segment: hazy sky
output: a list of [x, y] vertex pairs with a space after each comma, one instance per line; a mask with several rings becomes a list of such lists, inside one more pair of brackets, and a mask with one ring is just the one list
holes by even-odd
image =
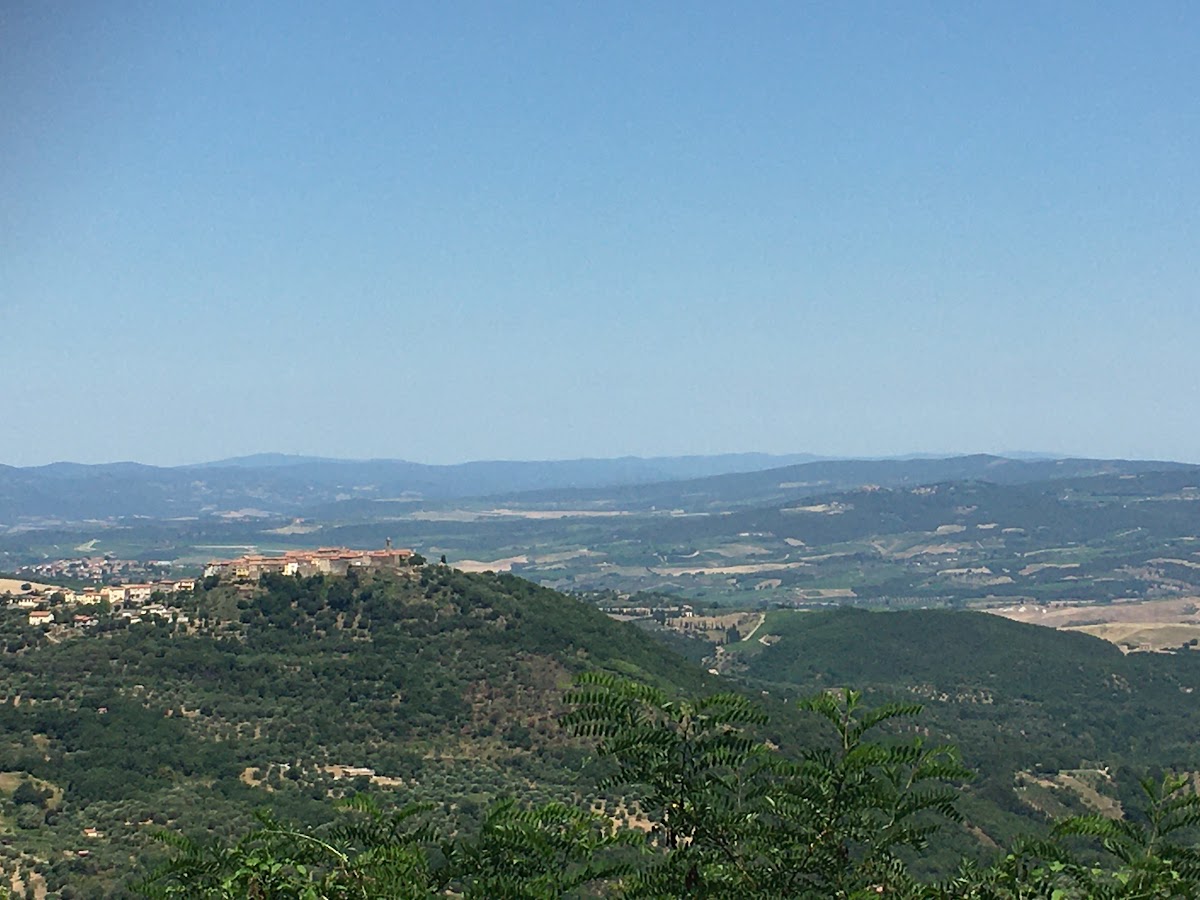
[[875, 456], [910, 451], [1049, 450], [1104, 456], [1200, 458], [1200, 3], [580, 3], [0, 2], [0, 462], [24, 465], [55, 460], [189, 462], [263, 450], [434, 461], [764, 450]]

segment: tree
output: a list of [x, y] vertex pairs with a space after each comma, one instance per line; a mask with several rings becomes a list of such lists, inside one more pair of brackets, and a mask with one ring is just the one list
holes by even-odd
[[778, 875], [788, 890], [804, 889], [828, 897], [851, 897], [866, 889], [893, 892], [913, 888], [898, 851], [904, 848], [923, 850], [946, 821], [958, 821], [957, 791], [949, 785], [970, 779], [972, 773], [961, 764], [956, 748], [946, 746], [926, 747], [921, 739], [867, 740], [868, 733], [895, 720], [919, 715], [919, 704], [888, 704], [871, 709], [863, 706], [859, 691], [825, 692], [800, 704], [825, 720], [835, 729], [835, 744], [829, 748], [806, 748], [798, 765], [784, 764], [794, 775], [781, 786], [782, 828], [790, 836], [789, 853], [800, 853], [800, 859], [779, 858]]
[[1096, 815], [1068, 817], [1055, 825], [1053, 835], [1058, 838], [1080, 837], [1098, 839], [1103, 850], [1120, 864], [1109, 873], [1092, 872], [1094, 896], [1153, 898], [1180, 897], [1200, 897], [1200, 849], [1180, 842], [1180, 837], [1189, 836], [1194, 840], [1200, 821], [1200, 799], [1189, 776], [1167, 774], [1160, 783], [1147, 777], [1140, 782], [1147, 801], [1143, 820], [1111, 819]]
[[368, 900], [413, 900], [442, 895], [448, 890], [471, 900], [551, 900], [590, 885], [626, 874], [630, 866], [606, 860], [604, 850], [629, 842], [629, 835], [619, 835], [599, 816], [558, 803], [526, 808], [509, 799], [489, 810], [478, 836], [437, 843], [438, 835], [420, 816], [430, 807], [413, 804], [391, 813], [382, 811], [370, 798], [359, 794], [341, 804], [342, 820], [322, 830], [286, 826], [265, 813], [259, 815], [259, 827], [232, 845], [200, 844], [166, 832], [159, 837], [177, 850], [174, 858], [136, 887], [145, 897], [258, 898], [277, 900]]
[[742, 695], [727, 693], [696, 700], [672, 700], [658, 689], [605, 674], [589, 673], [566, 698], [575, 708], [563, 721], [574, 733], [598, 739], [599, 753], [611, 758], [617, 770], [607, 783], [631, 791], [654, 824], [650, 837], [656, 860], [630, 881], [635, 896], [776, 897], [851, 897], [867, 889], [899, 890], [911, 884], [897, 851], [903, 847], [922, 848], [943, 821], [957, 819], [951, 782], [970, 777], [951, 747], [924, 747], [919, 740], [879, 742], [865, 740], [867, 733], [896, 718], [917, 714], [920, 706], [896, 704], [864, 710], [859, 693], [823, 694], [803, 704], [833, 726], [837, 740], [829, 747], [802, 750], [800, 761], [788, 761], [748, 731], [767, 718]]
[[40, 809], [45, 807], [47, 799], [51, 796], [50, 792], [39, 789], [28, 779], [22, 781], [13, 792], [12, 797], [13, 802], [18, 805], [31, 805]]
[[326, 898], [425, 898], [440, 886], [433, 879], [422, 843], [433, 840], [433, 833], [426, 825], [411, 822], [425, 807], [409, 806], [387, 815], [361, 797], [344, 803], [344, 810], [361, 814], [330, 829], [305, 829], [284, 825], [265, 813], [258, 814], [259, 826], [229, 847], [217, 841], [205, 845], [165, 831], [158, 837], [176, 850], [175, 857], [136, 886], [147, 897], [230, 898], [269, 898], [283, 900], [322, 900]]
[[558, 802], [525, 808], [510, 799], [495, 804], [487, 814], [478, 837], [450, 848], [447, 855], [464, 897], [480, 900], [547, 900], [562, 897], [578, 889], [612, 881], [631, 872], [630, 865], [606, 859], [607, 849], [636, 842], [640, 838], [629, 832], [616, 832], [605, 818]]

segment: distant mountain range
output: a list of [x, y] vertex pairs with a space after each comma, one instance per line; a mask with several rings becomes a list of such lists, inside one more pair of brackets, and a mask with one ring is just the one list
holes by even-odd
[[727, 473], [755, 471], [820, 459], [810, 454], [776, 455], [757, 453], [646, 458], [586, 459], [554, 461], [481, 461], [450, 465], [429, 465], [399, 460], [343, 460], [276, 454], [262, 454], [188, 466], [159, 467], [130, 462], [90, 465], [63, 462], [22, 468], [0, 465], [0, 524], [27, 519], [81, 520], [133, 516], [172, 518], [250, 508], [279, 514], [298, 514], [310, 507], [354, 499], [405, 499], [442, 500], [531, 491], [598, 488], [697, 478]]
[[498, 502], [544, 506], [604, 503], [627, 509], [676, 508], [695, 510], [765, 504], [872, 484], [891, 487], [955, 480], [973, 480], [1010, 484], [1099, 475], [1116, 475], [1191, 468], [1175, 462], [1077, 459], [1018, 459], [985, 455], [875, 460], [829, 460], [806, 454], [778, 455], [747, 453], [701, 456], [533, 461], [484, 461], [450, 465], [429, 465], [398, 460], [353, 461], [265, 454], [181, 467], [158, 467], [129, 462], [98, 465], [63, 463], [21, 468], [0, 465], [0, 524], [14, 525], [33, 520], [75, 521], [129, 517], [167, 519], [246, 511], [288, 516], [362, 514], [362, 507], [387, 500], [442, 502], [488, 497]]
[[924, 457], [876, 460], [820, 460], [755, 471], [732, 472], [703, 478], [618, 487], [548, 490], [500, 499], [537, 506], [558, 505], [572, 506], [603, 502], [626, 510], [679, 509], [691, 512], [777, 504], [800, 498], [859, 488], [866, 485], [892, 488], [955, 481], [976, 481], [1010, 485], [1105, 475], [1116, 476], [1200, 468], [1189, 464], [1166, 461], [1079, 459], [1018, 459], [982, 454], [935, 459]]

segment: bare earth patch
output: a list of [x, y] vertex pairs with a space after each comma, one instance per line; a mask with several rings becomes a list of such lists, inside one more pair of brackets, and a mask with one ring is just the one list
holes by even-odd
[[1148, 561], [1153, 564], [1172, 564], [1196, 569], [1200, 569], [1200, 563], [1188, 560], [1173, 558], [1155, 558]]
[[518, 518], [532, 520], [553, 520], [571, 518], [607, 518], [630, 515], [629, 512], [621, 510], [582, 510], [578, 509], [566, 510], [527, 510], [504, 508], [495, 508], [487, 510], [457, 509], [435, 510], [424, 510], [413, 512], [401, 517], [408, 520], [438, 522], [469, 522], [509, 518]]
[[935, 531], [936, 534], [940, 535], [960, 533], [966, 530], [966, 526], [959, 524], [945, 524], [937, 527]]
[[699, 575], [728, 575], [751, 574], [794, 569], [806, 567], [810, 564], [803, 562], [744, 564], [726, 566], [706, 567], [658, 567], [650, 569], [653, 574], [668, 576]]
[[722, 557], [733, 558], [741, 558], [745, 557], [770, 555], [771, 551], [764, 547], [747, 543], [733, 543], [724, 545], [714, 548], [711, 552]]
[[539, 555], [532, 558], [534, 563], [539, 564], [551, 564], [564, 562], [574, 559], [590, 557], [602, 557], [605, 555], [586, 548], [577, 549], [549, 554]]
[[1049, 563], [1037, 563], [1028, 565], [1021, 569], [1018, 574], [1025, 576], [1031, 575], [1043, 570], [1052, 569], [1072, 569], [1081, 567], [1079, 563], [1065, 563], [1061, 564]]
[[783, 508], [779, 511], [783, 513], [812, 513], [832, 515], [841, 514], [854, 507], [847, 504], [834, 502], [830, 503]]
[[915, 546], [903, 551], [894, 552], [889, 555], [896, 559], [906, 559], [923, 555], [950, 555], [973, 546], [972, 544], [956, 544], [946, 543], [944, 544], [927, 544]]
[[308, 534], [316, 532], [321, 530], [321, 526], [313, 524], [306, 524], [299, 520], [291, 524], [274, 529], [269, 529], [265, 533], [285, 535]]
[[522, 555], [491, 561], [468, 560], [454, 561], [453, 566], [461, 571], [471, 573], [478, 573], [487, 571], [500, 572], [510, 572], [513, 565], [529, 563], [529, 557]]
[[517, 510], [505, 508], [499, 508], [487, 511], [484, 515], [502, 517], [513, 517], [540, 520], [549, 520], [565, 518], [596, 517], [605, 518], [630, 515], [627, 511], [619, 510]]

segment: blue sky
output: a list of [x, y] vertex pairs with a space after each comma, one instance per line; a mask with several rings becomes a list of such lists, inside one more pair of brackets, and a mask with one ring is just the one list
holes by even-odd
[[59, 460], [182, 463], [264, 450], [429, 461], [763, 451], [856, 455], [1025, 449], [1200, 461], [1200, 7], [1193, 3], [532, 4], [0, 2], [0, 462], [23, 465]]

